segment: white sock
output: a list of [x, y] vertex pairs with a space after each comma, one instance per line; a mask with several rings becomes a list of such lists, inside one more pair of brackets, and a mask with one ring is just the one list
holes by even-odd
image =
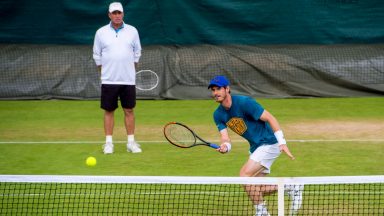
[[127, 138], [128, 138], [128, 142], [134, 142], [135, 141], [133, 133], [132, 135], [128, 135]]
[[112, 135], [107, 135], [106, 138], [106, 143], [112, 143], [113, 142], [112, 139]]

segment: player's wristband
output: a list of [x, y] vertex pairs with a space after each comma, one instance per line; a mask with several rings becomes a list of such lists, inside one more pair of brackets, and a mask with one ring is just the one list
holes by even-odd
[[279, 147], [281, 145], [286, 145], [286, 141], [284, 137], [284, 135], [282, 131], [283, 130], [279, 130], [275, 132], [274, 133], [274, 134], [278, 142]]
[[222, 143], [225, 144], [227, 147], [227, 151], [228, 153], [231, 149], [231, 143], [227, 142]]

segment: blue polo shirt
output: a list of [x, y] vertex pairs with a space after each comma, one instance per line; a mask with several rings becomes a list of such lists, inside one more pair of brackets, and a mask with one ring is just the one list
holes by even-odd
[[275, 144], [278, 142], [274, 135], [273, 131], [269, 124], [259, 119], [263, 112], [264, 108], [252, 98], [248, 96], [232, 95], [232, 104], [229, 110], [227, 110], [221, 105], [217, 108], [213, 114], [214, 120], [219, 131], [220, 131], [228, 127], [233, 131], [244, 138], [249, 142], [250, 146], [249, 150], [252, 154], [259, 146], [264, 145], [270, 145]]

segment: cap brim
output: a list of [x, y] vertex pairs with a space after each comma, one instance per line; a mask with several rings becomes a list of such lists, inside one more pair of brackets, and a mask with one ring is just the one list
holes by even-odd
[[215, 83], [211, 83], [210, 85], [209, 83], [208, 89], [209, 89], [215, 86], [218, 87], [225, 87], [221, 84]]

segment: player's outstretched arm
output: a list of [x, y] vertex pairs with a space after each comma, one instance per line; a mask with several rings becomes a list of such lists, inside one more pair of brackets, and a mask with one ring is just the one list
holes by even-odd
[[274, 134], [277, 140], [279, 145], [280, 151], [285, 153], [293, 160], [295, 159], [286, 144], [286, 141], [284, 137], [283, 133], [277, 120], [273, 115], [266, 110], [264, 110], [264, 111], [260, 117], [261, 120], [268, 122], [274, 132]]

